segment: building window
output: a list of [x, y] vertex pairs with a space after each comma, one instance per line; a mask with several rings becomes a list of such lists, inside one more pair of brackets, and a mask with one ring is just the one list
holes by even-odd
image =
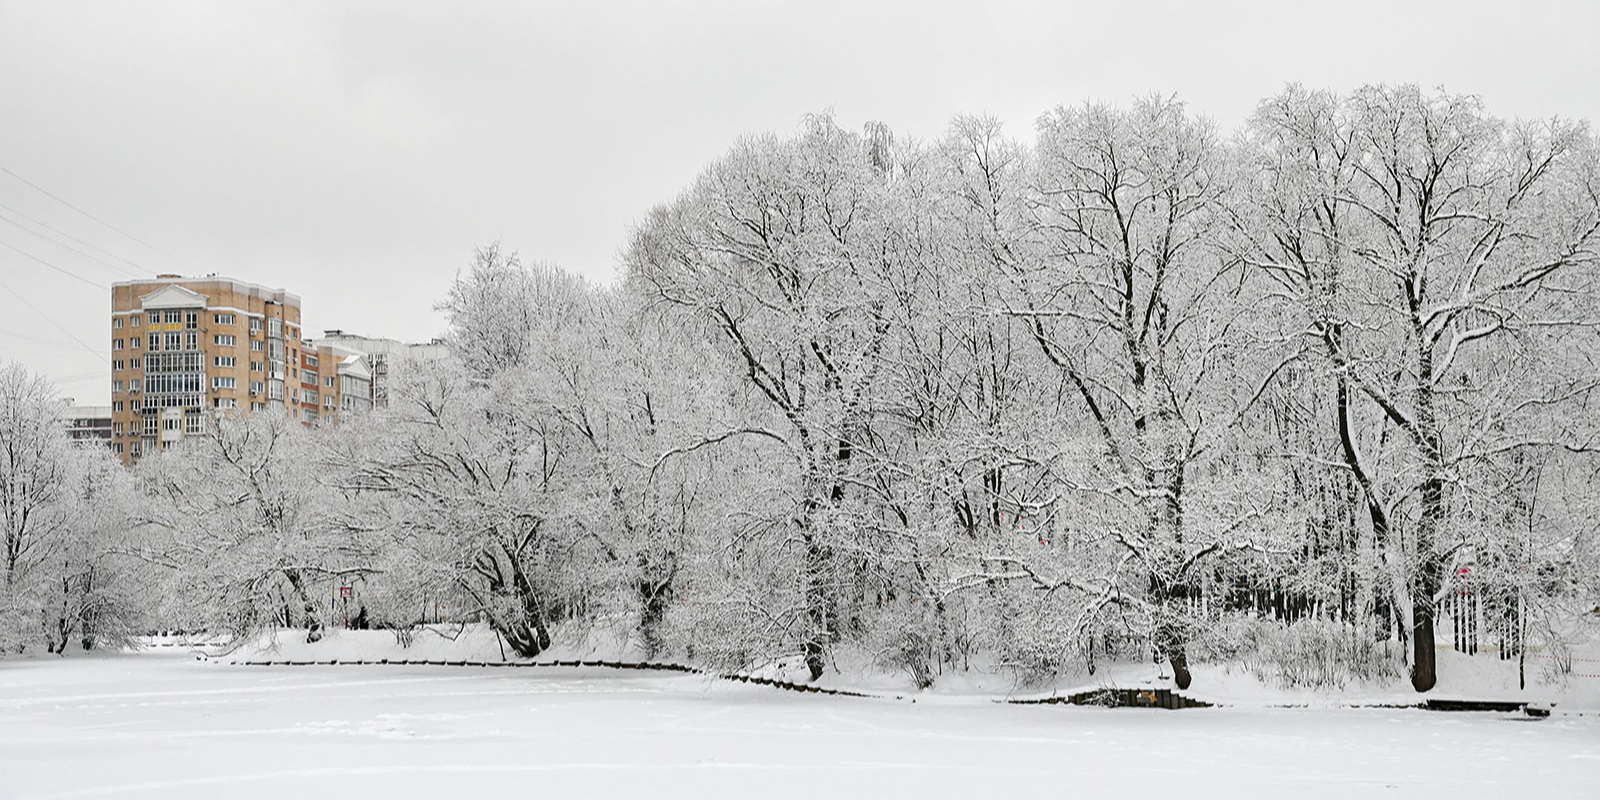
[[262, 329], [261, 319], [252, 317], [249, 321], [250, 334], [254, 335], [260, 333]]
[[225, 314], [219, 313], [214, 315], [214, 324], [231, 326], [236, 324], [236, 315], [229, 313]]
[[125, 367], [125, 362], [121, 360], [114, 360], [113, 363], [113, 371], [122, 371]]
[[182, 419], [178, 417], [168, 417], [162, 420], [162, 429], [166, 431], [176, 431], [181, 430], [182, 423]]
[[152, 414], [146, 414], [143, 419], [143, 436], [150, 437], [158, 435], [160, 421], [159, 416]]
[[123, 423], [119, 421], [113, 423], [113, 437], [121, 437], [123, 434]]
[[134, 358], [129, 361], [130, 369], [137, 370], [141, 369], [141, 359], [137, 358]]
[[236, 336], [229, 334], [224, 335], [214, 335], [214, 344], [217, 346], [236, 346]]
[[130, 321], [129, 323], [130, 327], [139, 327], [141, 324], [142, 315], [135, 314], [130, 317]]
[[259, 340], [252, 340], [250, 343], [250, 347], [251, 351], [258, 352], [262, 352], [262, 342]]
[[[263, 371], [263, 366], [262, 362], [258, 361], [250, 361], [250, 370], [253, 372], [259, 372]], [[254, 342], [251, 344], [255, 344]]]
[[149, 350], [152, 352], [159, 352], [161, 349], [160, 345], [161, 341], [160, 335], [156, 333], [152, 333], [150, 336], [150, 346]]
[[236, 366], [236, 357], [232, 356], [216, 356], [214, 359], [214, 366], [232, 368]]
[[119, 413], [123, 412], [124, 408], [124, 405], [122, 401], [114, 401], [113, 406], [114, 412]]
[[331, 376], [325, 376], [324, 381], [324, 387], [333, 387], [335, 384], [335, 376], [329, 375]]
[[213, 377], [213, 389], [236, 389], [236, 378], [232, 377], [219, 377]]
[[268, 322], [268, 336], [271, 338], [282, 338], [282, 334], [283, 328], [281, 319], [277, 318], [271, 318]]
[[113, 393], [120, 393], [124, 391], [124, 381], [117, 380], [113, 382]]
[[165, 311], [165, 317], [164, 322], [168, 324], [179, 324], [182, 320], [182, 312], [174, 309]]
[[232, 398], [215, 398], [214, 403], [214, 407], [220, 409], [237, 409], [237, 401]]
[[124, 319], [120, 317], [115, 317], [113, 320], [113, 329], [122, 329], [124, 326]]
[[185, 328], [190, 329], [198, 329], [198, 311], [194, 310], [185, 311]]
[[252, 402], [250, 405], [250, 410], [253, 412], [257, 411], [261, 411], [265, 409], [265, 404], [261, 402]]
[[141, 389], [141, 379], [133, 379], [129, 381], [129, 392], [139, 392]]
[[132, 337], [130, 340], [130, 349], [141, 349], [141, 341], [140, 337]]
[[129, 452], [134, 457], [138, 457], [141, 453], [140, 442], [135, 441], [130, 443], [129, 444]]
[[251, 394], [253, 395], [261, 393], [264, 389], [264, 385], [263, 382], [257, 381], [252, 381], [249, 385]]
[[113, 350], [119, 351], [124, 349], [124, 339], [114, 339], [113, 344]]

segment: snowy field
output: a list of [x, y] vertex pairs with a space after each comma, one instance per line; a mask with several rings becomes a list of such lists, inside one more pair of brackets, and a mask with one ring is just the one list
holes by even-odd
[[688, 676], [581, 669], [504, 670], [439, 667], [250, 667], [200, 662], [180, 654], [0, 661], [0, 798], [136, 797], [325, 798], [463, 796], [773, 798], [796, 797], [981, 797], [1021, 791], [1037, 797], [1333, 797], [1594, 797], [1600, 788], [1600, 716], [1564, 714], [1538, 722], [1497, 714], [1449, 714], [1408, 710], [1213, 709], [1181, 711], [999, 705], [989, 701], [937, 699], [914, 703], [794, 694]]

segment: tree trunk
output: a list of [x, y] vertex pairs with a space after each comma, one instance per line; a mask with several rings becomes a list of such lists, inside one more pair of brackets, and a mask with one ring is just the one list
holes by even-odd
[[805, 595], [808, 625], [803, 644], [804, 657], [811, 681], [817, 681], [824, 672], [828, 617], [826, 605], [827, 601], [822, 581], [825, 555], [818, 543], [808, 521], [806, 534]]
[[511, 556], [512, 589], [518, 611], [517, 619], [503, 621], [500, 632], [520, 656], [531, 658], [538, 656], [550, 647], [552, 641], [549, 631], [544, 600], [515, 558]]
[[1443, 512], [1442, 501], [1443, 481], [1436, 474], [1424, 482], [1422, 494], [1422, 509], [1416, 544], [1418, 555], [1417, 573], [1412, 582], [1413, 627], [1412, 632], [1413, 659], [1412, 682], [1414, 689], [1419, 692], [1430, 691], [1437, 683], [1435, 632], [1436, 599], [1443, 584], [1444, 561], [1436, 554], [1435, 540]]
[[324, 626], [315, 604], [310, 598], [301, 575], [298, 569], [285, 569], [284, 574], [294, 590], [297, 598], [301, 603], [305, 622], [307, 629], [306, 640], [308, 644], [318, 642], [324, 635]]

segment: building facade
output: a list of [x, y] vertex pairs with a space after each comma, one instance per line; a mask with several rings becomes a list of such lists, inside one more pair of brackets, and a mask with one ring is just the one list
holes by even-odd
[[99, 444], [111, 448], [113, 426], [111, 406], [71, 406], [67, 412], [68, 436], [76, 444]]
[[300, 346], [299, 386], [292, 399], [298, 404], [298, 416], [303, 423], [337, 422], [342, 416], [366, 411], [372, 407], [372, 383], [368, 355], [342, 346], [306, 340]]
[[144, 453], [170, 448], [185, 436], [203, 431], [203, 414], [214, 409], [264, 410], [277, 407], [304, 419], [301, 298], [285, 291], [214, 275], [198, 278], [159, 274], [157, 278], [113, 283], [111, 316], [112, 362], [111, 447], [128, 465]]
[[[389, 400], [391, 372], [405, 362], [426, 362], [444, 359], [448, 354], [448, 347], [438, 339], [427, 343], [406, 343], [394, 339], [363, 336], [338, 330], [327, 330], [318, 343], [318, 347], [332, 347], [363, 355], [362, 361], [367, 371], [365, 378], [370, 387], [370, 401], [368, 407], [386, 407]], [[360, 378], [355, 378], [352, 383], [359, 383]], [[344, 396], [352, 395], [347, 391]]]

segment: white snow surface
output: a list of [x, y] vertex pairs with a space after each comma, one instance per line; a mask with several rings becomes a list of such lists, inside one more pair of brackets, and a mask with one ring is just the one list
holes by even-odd
[[136, 655], [0, 660], [0, 798], [139, 797], [317, 798], [508, 797], [856, 798], [1026, 796], [1032, 797], [1295, 798], [1391, 796], [1399, 798], [1595, 797], [1600, 784], [1600, 715], [1567, 710], [1537, 722], [1518, 715], [1383, 709], [1229, 707], [1180, 711], [1008, 705], [973, 696], [920, 696], [918, 702], [804, 695], [694, 676], [586, 668], [525, 669], [397, 666], [258, 667], [200, 660], [176, 647]]

